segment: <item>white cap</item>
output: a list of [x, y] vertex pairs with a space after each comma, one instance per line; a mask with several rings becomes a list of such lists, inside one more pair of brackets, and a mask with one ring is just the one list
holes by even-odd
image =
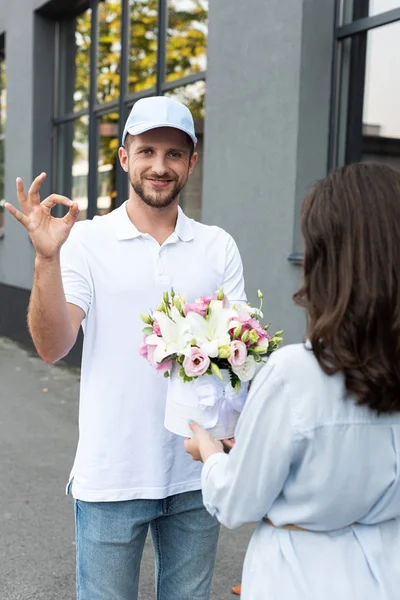
[[193, 117], [189, 109], [181, 103], [171, 98], [163, 96], [140, 99], [135, 103], [126, 122], [122, 138], [122, 145], [124, 144], [127, 134], [138, 135], [150, 130], [163, 127], [171, 127], [182, 131], [188, 135], [196, 146], [197, 140], [195, 134]]

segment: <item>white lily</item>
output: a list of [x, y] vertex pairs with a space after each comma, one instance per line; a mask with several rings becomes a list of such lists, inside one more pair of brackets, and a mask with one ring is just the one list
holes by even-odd
[[228, 332], [230, 327], [230, 322], [235, 313], [229, 308], [223, 308], [223, 301], [213, 301], [210, 305], [210, 311], [208, 320], [196, 313], [190, 311], [186, 317], [186, 320], [189, 324], [190, 330], [192, 337], [196, 339], [197, 344], [209, 357], [214, 358], [218, 356], [218, 348], [227, 345], [230, 341], [230, 337]]
[[154, 312], [153, 316], [159, 325], [162, 337], [154, 335], [148, 336], [146, 341], [150, 345], [155, 345], [156, 349], [154, 355], [154, 360], [159, 363], [166, 358], [174, 354], [185, 354], [189, 351], [192, 338], [187, 321], [174, 306], [171, 310], [171, 318], [162, 312]]

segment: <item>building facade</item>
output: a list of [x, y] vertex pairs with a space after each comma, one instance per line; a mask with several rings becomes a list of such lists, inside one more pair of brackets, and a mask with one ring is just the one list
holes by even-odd
[[[144, 96], [165, 94], [184, 101], [193, 112], [199, 143], [200, 162], [180, 201], [189, 216], [224, 227], [235, 237], [242, 254], [249, 300], [255, 301], [259, 287], [265, 292], [265, 313], [273, 328], [285, 329], [285, 342], [301, 341], [305, 333], [304, 315], [290, 299], [300, 283], [302, 250], [299, 220], [301, 202], [310, 185], [334, 167], [360, 160], [382, 161], [400, 169], [400, 0], [236, 0], [209, 2], [205, 0], [16, 0], [0, 4], [0, 334], [27, 343], [26, 312], [33, 272], [34, 254], [28, 235], [20, 225], [4, 213], [3, 202], [16, 203], [15, 180], [19, 175], [27, 185], [43, 170], [48, 174], [42, 198], [55, 191], [79, 202], [82, 219], [108, 212], [126, 200], [129, 185], [116, 157], [124, 122], [135, 101]], [[78, 361], [79, 345], [70, 360]]]

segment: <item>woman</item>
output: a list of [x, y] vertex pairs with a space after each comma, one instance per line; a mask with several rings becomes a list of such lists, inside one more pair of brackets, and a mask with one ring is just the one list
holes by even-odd
[[284, 347], [272, 355], [253, 381], [248, 400], [237, 427], [236, 443], [229, 455], [223, 453], [221, 444], [192, 422], [193, 438], [184, 442], [193, 459], [204, 461], [202, 477], [204, 503], [209, 511], [230, 529], [248, 522], [260, 521], [247, 552], [242, 581], [242, 600], [397, 600], [400, 596], [400, 174], [385, 166], [356, 163], [334, 172], [312, 189], [302, 206], [301, 223], [305, 246], [303, 283], [294, 300], [306, 309], [308, 317], [308, 343]]

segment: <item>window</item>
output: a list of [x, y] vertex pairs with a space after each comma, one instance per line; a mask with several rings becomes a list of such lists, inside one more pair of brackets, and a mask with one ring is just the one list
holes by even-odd
[[337, 2], [337, 25], [335, 37], [334, 76], [331, 129], [330, 168], [357, 161], [367, 161], [382, 162], [400, 170], [400, 80], [398, 75], [400, 71], [400, 0], [349, 0]]
[[189, 216], [199, 219], [201, 215], [202, 159], [204, 121], [208, 4], [208, 0], [95, 0], [80, 8], [75, 15], [58, 23], [57, 44], [58, 63], [56, 88], [55, 117], [58, 190], [80, 203], [80, 219], [107, 213], [123, 202], [128, 195], [128, 183], [126, 175], [119, 166], [118, 150], [125, 121], [134, 103], [140, 98], [155, 95], [169, 95], [185, 103], [193, 113], [198, 140], [199, 160], [194, 173], [181, 196], [181, 204]]
[[4, 234], [4, 220], [5, 188], [5, 136], [7, 100], [6, 95], [6, 73], [5, 50], [5, 38], [4, 34], [0, 38], [0, 239]]

